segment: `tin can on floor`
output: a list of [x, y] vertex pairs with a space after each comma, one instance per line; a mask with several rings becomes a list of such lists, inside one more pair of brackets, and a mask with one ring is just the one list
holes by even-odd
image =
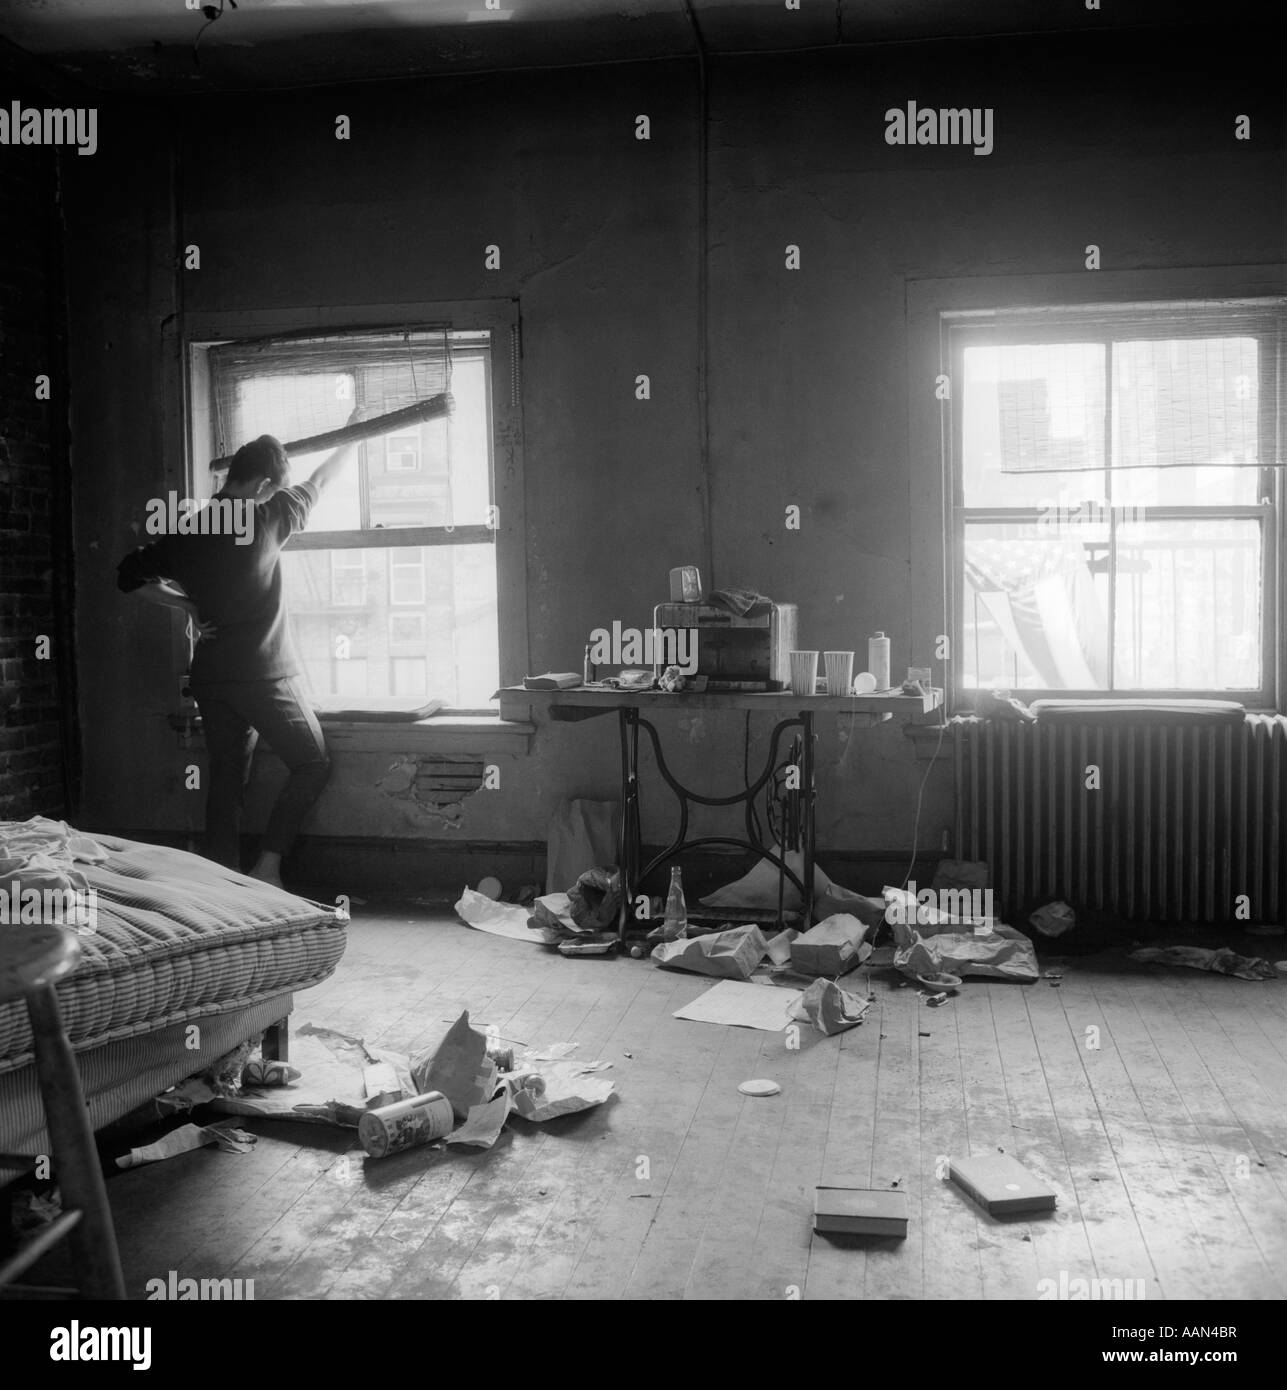
[[453, 1126], [453, 1113], [450, 1101], [441, 1092], [430, 1092], [366, 1112], [359, 1118], [358, 1131], [359, 1140], [366, 1154], [376, 1158], [433, 1141], [449, 1134]]

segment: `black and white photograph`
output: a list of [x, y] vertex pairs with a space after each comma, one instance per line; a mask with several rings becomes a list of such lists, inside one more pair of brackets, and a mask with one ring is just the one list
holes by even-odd
[[244, 1355], [257, 1328], [299, 1374], [405, 1364], [407, 1325], [375, 1304], [856, 1302], [920, 1375], [1021, 1345], [1055, 1366], [1272, 1364], [1271, 1305], [1287, 1296], [1287, 96], [1278, 4], [1243, 0], [5, 0], [0, 19], [0, 1284], [13, 1357], [186, 1377], [207, 1336]]

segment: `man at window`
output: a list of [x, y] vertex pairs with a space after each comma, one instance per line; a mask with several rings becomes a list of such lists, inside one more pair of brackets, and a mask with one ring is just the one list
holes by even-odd
[[118, 588], [146, 600], [187, 612], [198, 637], [189, 684], [202, 716], [209, 763], [206, 827], [206, 855], [234, 869], [240, 868], [240, 825], [243, 796], [257, 739], [261, 736], [287, 767], [290, 775], [271, 813], [252, 877], [281, 887], [280, 865], [330, 776], [330, 762], [322, 729], [304, 694], [284, 604], [280, 555], [289, 536], [304, 529], [321, 492], [347, 465], [357, 445], [347, 443], [327, 458], [304, 483], [291, 487], [287, 454], [276, 437], [263, 435], [241, 447], [231, 460], [224, 486], [212, 501], [231, 503], [250, 518], [241, 534], [191, 527], [188, 534], [170, 534], [129, 554], [118, 566]]

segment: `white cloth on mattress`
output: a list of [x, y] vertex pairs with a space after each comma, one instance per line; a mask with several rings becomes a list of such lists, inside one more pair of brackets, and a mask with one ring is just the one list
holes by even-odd
[[74, 830], [65, 823], [38, 816], [21, 822], [0, 822], [0, 886], [14, 879], [20, 880], [22, 888], [86, 891], [88, 887], [84, 874], [72, 866], [76, 863], [96, 864], [106, 862], [109, 857], [107, 850], [90, 837]]

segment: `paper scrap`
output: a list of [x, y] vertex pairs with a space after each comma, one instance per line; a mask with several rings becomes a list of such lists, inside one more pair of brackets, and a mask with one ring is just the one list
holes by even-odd
[[791, 957], [791, 944], [800, 934], [795, 928], [785, 928], [768, 942], [768, 955], [773, 964], [780, 966], [789, 965]]
[[591, 1068], [597, 1069], [603, 1064], [597, 1063], [587, 1066], [573, 1062], [556, 1062], [542, 1068], [540, 1075], [545, 1087], [539, 1092], [526, 1086], [513, 1091], [514, 1112], [533, 1123], [540, 1123], [597, 1106], [605, 1102], [614, 1090], [614, 1082], [595, 1078], [589, 1074]]
[[732, 1026], [745, 1027], [775, 1032], [784, 1030], [792, 1020], [793, 1013], [803, 996], [799, 990], [763, 986], [742, 981], [722, 980], [673, 1014], [675, 1018]]
[[811, 1023], [823, 1033], [829, 1036], [845, 1031], [861, 1023], [871, 1001], [843, 989], [830, 980], [819, 979], [814, 981], [802, 995], [793, 1017]]
[[258, 1137], [233, 1127], [201, 1126], [186, 1123], [151, 1144], [131, 1149], [127, 1154], [116, 1159], [117, 1168], [126, 1169], [149, 1163], [163, 1161], [211, 1145], [217, 1145], [222, 1152], [248, 1153]]
[[437, 1048], [423, 1050], [411, 1059], [411, 1073], [417, 1095], [433, 1091], [441, 1092], [451, 1103], [457, 1119], [464, 1119], [473, 1107], [486, 1103], [494, 1093], [497, 1073], [495, 1062], [487, 1055], [487, 1036], [470, 1026], [468, 1010], [459, 1016]]
[[465, 1145], [487, 1149], [493, 1146], [500, 1134], [512, 1107], [508, 1092], [504, 1090], [488, 1103], [472, 1105], [464, 1122], [446, 1137], [445, 1143]]
[[539, 1049], [530, 1049], [524, 1052], [523, 1057], [525, 1061], [549, 1061], [560, 1060], [568, 1056], [580, 1045], [576, 1042], [561, 1042], [544, 1046]]
[[541, 937], [528, 927], [529, 908], [497, 901], [466, 886], [454, 909], [465, 924], [492, 935], [541, 944]]

